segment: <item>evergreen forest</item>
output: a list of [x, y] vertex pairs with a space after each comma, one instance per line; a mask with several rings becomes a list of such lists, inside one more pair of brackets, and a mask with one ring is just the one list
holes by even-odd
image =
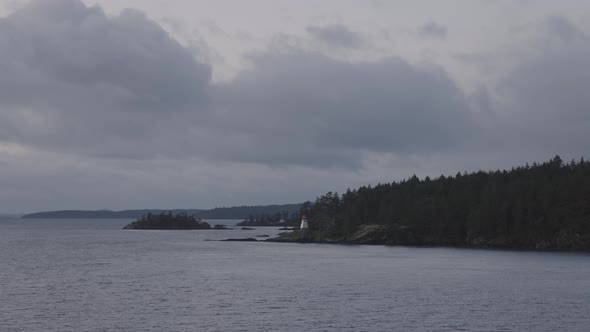
[[342, 196], [331, 192], [319, 197], [313, 202], [305, 202], [298, 214], [307, 215], [310, 227], [318, 242], [327, 239], [343, 239], [357, 231], [364, 225], [383, 225], [375, 243], [412, 245], [437, 245], [506, 248], [541, 249], [590, 250], [590, 162], [584, 160], [565, 162], [558, 156], [546, 162], [523, 166], [501, 171], [465, 173], [458, 173], [454, 176], [428, 177], [421, 179], [415, 176], [402, 181], [363, 187], [353, 190], [348, 190]]

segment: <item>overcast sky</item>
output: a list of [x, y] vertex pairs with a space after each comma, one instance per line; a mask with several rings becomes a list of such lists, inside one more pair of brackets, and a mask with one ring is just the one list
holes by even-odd
[[197, 0], [0, 0], [0, 212], [15, 213], [62, 209], [188, 208], [301, 202], [325, 193], [417, 176], [436, 176], [464, 171], [491, 170], [547, 160], [558, 154], [564, 159], [590, 157], [590, 3], [582, 1], [486, 1], [298, 0], [205, 1]]

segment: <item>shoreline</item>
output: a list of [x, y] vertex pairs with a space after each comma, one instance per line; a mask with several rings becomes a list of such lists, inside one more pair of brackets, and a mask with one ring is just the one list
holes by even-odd
[[457, 244], [426, 244], [398, 241], [394, 241], [383, 239], [378, 240], [374, 238], [356, 239], [350, 239], [350, 236], [330, 239], [329, 237], [323, 237], [315, 233], [308, 231], [301, 232], [297, 231], [281, 233], [277, 237], [264, 240], [258, 242], [290, 243], [310, 244], [324, 244], [350, 246], [359, 245], [384, 246], [392, 247], [397, 246], [420, 248], [438, 248], [461, 249], [484, 250], [507, 251], [547, 252], [558, 252], [571, 253], [590, 254], [590, 249], [547, 247], [514, 246], [506, 245], [479, 245]]

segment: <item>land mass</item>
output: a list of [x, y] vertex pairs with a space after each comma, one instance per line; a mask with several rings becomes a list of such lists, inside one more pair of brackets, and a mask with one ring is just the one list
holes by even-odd
[[303, 204], [300, 214], [308, 217], [309, 229], [285, 233], [276, 238], [267, 240], [277, 242], [372, 244], [424, 246], [440, 246], [512, 249], [590, 251], [590, 162], [583, 160], [565, 163], [557, 156], [551, 160], [540, 164], [527, 165], [502, 171], [459, 173], [455, 176], [419, 179], [415, 176], [403, 181], [364, 187], [348, 191], [340, 197], [337, 193], [330, 192], [312, 201]]
[[246, 219], [256, 215], [265, 215], [286, 214], [291, 215], [297, 213], [303, 204], [284, 204], [282, 205], [250, 206], [224, 207], [216, 208], [208, 210], [200, 209], [175, 209], [171, 210], [155, 209], [125, 210], [120, 211], [102, 210], [93, 211], [91, 210], [67, 210], [40, 212], [23, 215], [22, 218], [27, 219], [131, 219], [138, 218], [149, 213], [156, 215], [170, 211], [174, 214], [185, 214], [194, 216], [203, 219]]

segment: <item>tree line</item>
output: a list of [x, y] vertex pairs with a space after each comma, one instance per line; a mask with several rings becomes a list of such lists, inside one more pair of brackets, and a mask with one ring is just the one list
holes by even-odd
[[289, 213], [289, 211], [283, 210], [284, 211], [273, 213], [274, 214], [266, 213], [255, 215], [251, 215], [245, 219], [241, 222], [236, 225], [239, 226], [286, 226], [294, 222], [297, 212]]
[[167, 211], [159, 214], [153, 214], [150, 212], [140, 217], [135, 221], [125, 226], [125, 229], [153, 229], [164, 230], [195, 229], [211, 229], [211, 225], [203, 221], [198, 217], [184, 212], [175, 214], [171, 211]]
[[388, 226], [388, 230], [403, 244], [422, 245], [486, 246], [495, 247], [590, 250], [590, 163], [583, 159], [564, 163], [558, 155], [551, 160], [501, 171], [458, 173], [454, 176], [444, 176], [420, 179], [415, 175], [406, 180], [349, 190], [341, 196], [331, 192], [319, 197], [313, 202], [304, 203], [299, 213], [308, 216], [310, 228], [327, 236], [343, 236], [356, 231], [360, 225], [375, 224]]

